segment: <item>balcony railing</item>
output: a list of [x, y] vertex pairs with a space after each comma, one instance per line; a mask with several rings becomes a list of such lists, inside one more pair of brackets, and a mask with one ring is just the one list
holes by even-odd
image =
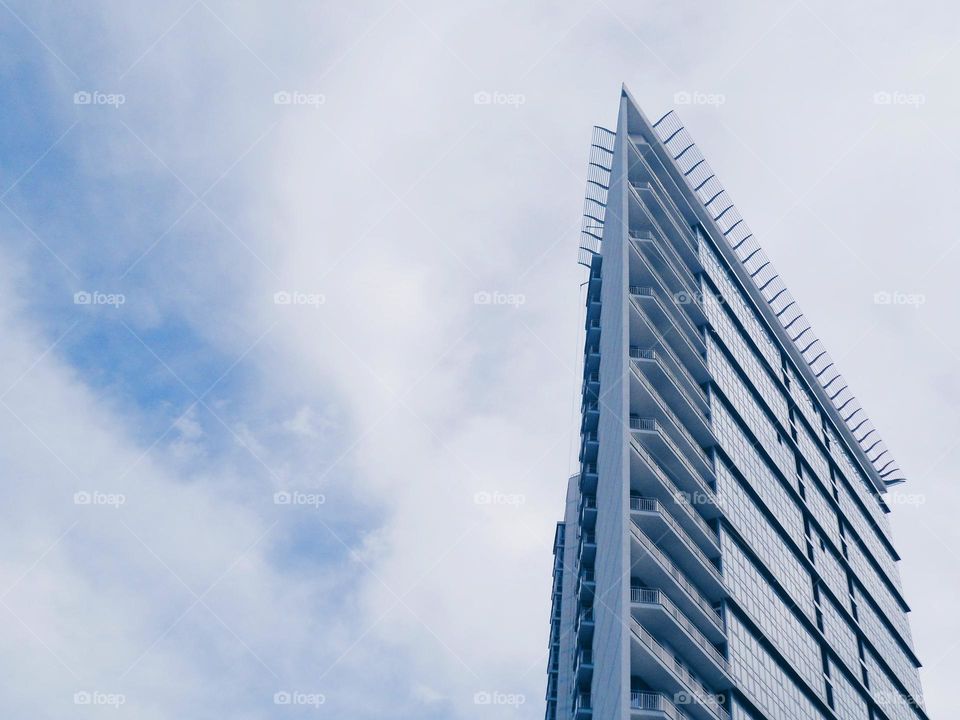
[[697, 545], [664, 506], [657, 499], [638, 496], [630, 496], [630, 510], [656, 513], [672, 528], [674, 532], [687, 547], [708, 569], [720, 583], [724, 582], [720, 571]]
[[[701, 365], [705, 367], [704, 353], [695, 346], [689, 334], [681, 331], [670, 315], [663, 307], [657, 295], [642, 293], [631, 293], [631, 296], [648, 297], [658, 304], [662, 313], [669, 319], [671, 327], [669, 329], [671, 336], [678, 337], [683, 343], [690, 355], [698, 358]], [[658, 326], [645, 309], [642, 302], [634, 301], [630, 304], [651, 329], [661, 345], [667, 344]], [[694, 334], [701, 346], [705, 344], [703, 333]]]
[[578, 693], [575, 698], [574, 709], [576, 713], [592, 714], [592, 699], [590, 693]]
[[634, 619], [631, 626], [634, 634], [640, 642], [680, 679], [703, 706], [709, 709], [721, 720], [729, 720], [729, 714], [723, 706], [717, 701], [717, 695], [706, 688], [688, 672], [685, 666], [671, 653], [658, 642]]
[[630, 705], [631, 709], [644, 711], [659, 712], [666, 716], [670, 720], [688, 720], [688, 716], [679, 711], [670, 699], [660, 693], [642, 692], [632, 691], [630, 694]]
[[[681, 302], [678, 298], [683, 298], [682, 304], [693, 303], [700, 307], [699, 298], [692, 292], [685, 288], [681, 293], [673, 293], [660, 274], [643, 252], [638, 250], [639, 254], [646, 269], [658, 285], [663, 297], [672, 299], [672, 303], [677, 309], [677, 313], [695, 337], [701, 334], [687, 311], [680, 307]], [[699, 287], [695, 284], [694, 288]]]
[[701, 649], [718, 665], [729, 674], [730, 670], [727, 660], [703, 634], [677, 607], [660, 589], [654, 589], [631, 586], [631, 602], [658, 605], [662, 607], [688, 634]]
[[[631, 416], [630, 421], [630, 428], [633, 430], [645, 430], [658, 432], [661, 439], [667, 445], [678, 460], [699, 485], [709, 487], [709, 485], [704, 479], [702, 473], [695, 469], [691, 463], [667, 432], [655, 418], [640, 418]], [[708, 467], [713, 467], [711, 462]]]
[[702, 594], [699, 590], [673, 562], [635, 523], [632, 531], [633, 535], [649, 554], [656, 559], [664, 569], [686, 593], [690, 598], [720, 630], [723, 630], [722, 619], [719, 612]]
[[655, 233], [648, 231], [629, 231], [629, 237], [638, 240], [650, 240], [661, 252], [661, 256], [674, 272], [684, 285], [689, 285], [688, 289], [692, 291], [697, 289], [699, 285], [696, 279], [670, 242], [661, 240]]
[[641, 374], [637, 374], [638, 380], [664, 413], [670, 420], [676, 428], [680, 435], [686, 440], [697, 455], [704, 463], [708, 468], [713, 469], [713, 464], [710, 458], [699, 443], [687, 429], [684, 424], [648, 379]]
[[[698, 398], [703, 404], [708, 404], [708, 399], [702, 388], [675, 355], [670, 351], [665, 352], [661, 349], [643, 349], [631, 345], [629, 352], [630, 358], [638, 360], [651, 360], [657, 363], [664, 373], [682, 392], [686, 392], [690, 387], [694, 388]], [[678, 369], [686, 384], [680, 381], [672, 367], [674, 363]], [[706, 420], [706, 413], [694, 402], [691, 403]], [[668, 357], [671, 362], [665, 362]]]
[[[695, 521], [698, 525], [715, 543], [719, 542], [717, 534], [695, 509], [687, 498], [688, 493], [683, 493], [662, 469], [655, 459], [649, 454], [647, 450], [637, 443], [633, 443], [633, 448], [641, 457], [648, 467], [673, 496], [677, 504], [684, 509], [685, 513]], [[710, 494], [704, 497], [709, 497], [715, 501], [715, 495], [707, 488]]]

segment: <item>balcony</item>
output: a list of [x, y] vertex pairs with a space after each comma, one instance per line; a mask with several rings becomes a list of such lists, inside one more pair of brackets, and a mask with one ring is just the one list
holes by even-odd
[[596, 498], [592, 495], [583, 495], [581, 499], [579, 510], [579, 518], [581, 526], [585, 529], [590, 531], [594, 530], [596, 524], [597, 510]]
[[592, 718], [592, 711], [591, 696], [589, 692], [584, 693], [576, 693], [574, 701], [574, 715], [577, 720], [587, 720], [588, 718]]
[[647, 321], [652, 321], [654, 329], [671, 341], [678, 353], [693, 353], [702, 357], [706, 350], [706, 346], [703, 332], [697, 329], [690, 323], [679, 323], [673, 314], [668, 308], [668, 304], [672, 304], [673, 300], [666, 298], [654, 287], [646, 286], [629, 286], [629, 293], [635, 304], [639, 304], [645, 312]]
[[703, 633], [711, 642], [718, 643], [725, 641], [726, 637], [722, 618], [719, 611], [714, 607], [714, 602], [726, 596], [726, 592], [716, 592], [710, 600], [653, 540], [637, 524], [631, 526], [631, 568], [634, 576], [641, 578], [644, 584], [658, 587], [666, 593], [674, 603]]
[[703, 448], [717, 445], [710, 423], [691, 406], [687, 405], [689, 424], [684, 422], [670, 406], [648, 377], [633, 364], [630, 376], [630, 415], [638, 417], [655, 417], [673, 436], [687, 453], [700, 470], [706, 473], [708, 477], [713, 475], [714, 468], [712, 459]]
[[581, 444], [580, 462], [595, 463], [597, 458], [598, 448], [598, 436], [596, 430], [583, 432]]
[[585, 377], [590, 374], [599, 372], [600, 356], [598, 343], [587, 343], [585, 347], [585, 352], [584, 373]]
[[698, 720], [730, 720], [729, 714], [720, 701], [721, 696], [706, 687], [690, 673], [683, 661], [653, 638], [649, 631], [633, 619], [631, 626], [633, 642], [631, 646], [631, 674], [642, 677], [651, 685], [662, 688], [675, 697], [683, 695], [691, 700], [684, 706], [687, 715]]
[[631, 603], [633, 617], [655, 636], [669, 638], [670, 645], [685, 658], [692, 669], [707, 682], [715, 686], [724, 687], [731, 683], [731, 672], [726, 658], [716, 647], [679, 609], [665, 594], [658, 589], [631, 587]]
[[727, 592], [721, 572], [686, 532], [662, 503], [652, 498], [631, 496], [630, 501], [631, 516], [633, 523], [642, 529], [648, 537], [657, 537], [656, 545], [672, 559], [673, 563], [681, 569], [686, 576], [712, 597], [724, 597]]
[[713, 476], [712, 467], [704, 473], [702, 462], [697, 463], [701, 469], [697, 469], [692, 461], [680, 449], [678, 445], [664, 427], [656, 418], [644, 417], [630, 417], [629, 423], [634, 439], [634, 445], [645, 447], [670, 477], [674, 478], [681, 490], [699, 495], [715, 496], [712, 486], [705, 478]]
[[596, 587], [594, 570], [582, 569], [578, 577], [577, 584], [577, 594], [580, 604], [586, 607], [591, 605], [595, 596]]
[[591, 400], [597, 400], [599, 395], [599, 373], [595, 372], [585, 375], [582, 387], [582, 392], [583, 396]]
[[670, 192], [663, 187], [636, 143], [630, 141], [629, 146], [637, 156], [637, 163], [631, 162], [631, 175], [630, 184], [636, 198], [651, 219], [658, 227], [670, 229], [680, 239], [673, 251], [687, 259], [687, 266], [699, 269], [697, 258], [697, 249], [698, 239], [693, 233], [685, 217], [678, 207]]
[[597, 547], [594, 532], [583, 532], [580, 537], [578, 553], [579, 562], [581, 567], [591, 567], [595, 559]]
[[664, 303], [667, 309], [672, 311], [675, 320], [695, 337], [703, 335], [700, 328], [707, 323], [707, 318], [700, 303], [700, 297], [694, 293], [700, 289], [700, 284], [696, 283], [690, 288], [683, 286], [677, 291], [675, 282], [671, 287], [652, 262], [654, 257], [664, 258], [659, 252], [659, 244], [638, 240], [630, 244], [633, 251], [630, 258], [629, 282], [631, 286], [650, 286], [654, 288]]
[[581, 428], [582, 432], [596, 431], [598, 426], [599, 418], [599, 401], [584, 396], [581, 406], [582, 419]]
[[597, 469], [595, 464], [591, 463], [582, 465], [579, 482], [581, 494], [593, 494], [596, 492], [598, 481]]
[[592, 606], [587, 608], [582, 609], [575, 622], [575, 633], [579, 645], [584, 646], [588, 646], [592, 640], [595, 626], [594, 613]]
[[[698, 384], [706, 383], [711, 377], [706, 365], [705, 350], [698, 349], [689, 335], [670, 325], [662, 318], [668, 318], [654, 295], [645, 293], [644, 288], [631, 288], [640, 292], [630, 294], [629, 338], [631, 345], [647, 349], [664, 348], [664, 353], [668, 351], [677, 358], [677, 364], [682, 365]], [[661, 319], [659, 324], [652, 314], [656, 311], [660, 313]], [[661, 327], [669, 328], [662, 331]]]
[[681, 712], [666, 695], [659, 693], [636, 691], [630, 691], [630, 709], [632, 718], [648, 718], [658, 720], [687, 720], [688, 716]]
[[655, 461], [645, 448], [636, 443], [631, 443], [632, 451], [630, 461], [630, 483], [631, 493], [659, 499], [670, 510], [674, 517], [707, 555], [712, 559], [719, 557], [720, 551], [719, 540], [716, 530], [709, 525], [703, 516], [714, 518], [719, 516], [720, 512], [712, 495], [702, 494], [698, 496], [683, 492]]
[[585, 648], [580, 650], [576, 657], [575, 666], [575, 674], [577, 686], [588, 686], [592, 677], [594, 667], [592, 657], [592, 649]]
[[[658, 237], [658, 233], [647, 230], [631, 230], [628, 234], [631, 243], [636, 251], [642, 253], [648, 259], [671, 290], [676, 294], [687, 293], [693, 306], [691, 311], [698, 324], [701, 318], [705, 319], [700, 298], [696, 293], [702, 286], [680, 257], [671, 243]], [[698, 271], [701, 266], [698, 253]]]
[[600, 319], [597, 317], [595, 318], [588, 318], [586, 322], [586, 333], [587, 341], [594, 344], [599, 342], [601, 331]]
[[647, 374], [682, 418], [688, 418], [690, 412], [696, 413], [696, 418], [690, 418], [689, 422], [709, 420], [710, 405], [706, 393], [675, 355], [660, 344], [656, 348], [646, 349], [635, 346], [630, 346], [629, 355], [636, 367]]

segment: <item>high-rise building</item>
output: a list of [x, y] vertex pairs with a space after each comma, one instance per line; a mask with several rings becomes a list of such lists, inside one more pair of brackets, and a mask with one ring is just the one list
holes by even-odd
[[915, 720], [926, 716], [884, 493], [902, 478], [883, 443], [730, 199], [674, 113], [651, 123], [624, 89], [615, 132], [596, 127], [591, 148], [580, 260], [588, 269], [579, 473], [569, 480], [564, 518], [556, 529], [546, 720], [654, 718], [712, 720]]

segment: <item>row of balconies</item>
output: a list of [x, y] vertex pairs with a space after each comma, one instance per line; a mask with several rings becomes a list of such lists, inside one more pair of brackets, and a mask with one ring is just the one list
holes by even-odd
[[[654, 638], [652, 634], [634, 619], [631, 623], [631, 632], [634, 639], [631, 650], [632, 673], [644, 678], [650, 685], [666, 689], [675, 698], [682, 698], [688, 715], [699, 720], [729, 720], [730, 716], [725, 707], [725, 696], [710, 689], [692, 673], [685, 661]], [[729, 677], [726, 675], [725, 685], [729, 684]]]
[[705, 380], [707, 373], [704, 357], [706, 350], [706, 344], [702, 333], [691, 334], [689, 330], [678, 325], [672, 313], [667, 310], [659, 293], [651, 287], [633, 286], [629, 288], [631, 302], [630, 329], [631, 343], [643, 347], [655, 347], [665, 341], [684, 360], [695, 375]]
[[638, 417], [630, 416], [629, 426], [637, 441], [642, 443], [656, 459], [660, 466], [685, 489], [699, 496], [703, 494], [707, 497], [715, 496], [713, 489], [713, 464], [706, 465], [701, 458], [697, 468], [688, 454], [683, 452], [671, 435], [664, 423], [653, 417]]
[[[676, 547], [678, 551], [675, 555], [684, 556], [689, 552], [690, 560], [683, 565], [692, 565], [709, 573], [713, 579], [722, 584], [723, 580], [720, 570], [683, 528], [663, 503], [656, 499], [640, 496], [631, 496], [629, 501], [633, 522], [642, 527], [646, 527], [661, 538], [657, 544], [661, 546], [667, 544]], [[701, 574], [697, 570], [693, 574]]]
[[681, 491], [677, 485], [663, 470], [644, 447], [634, 441], [631, 445], [631, 493], [656, 497], [669, 507], [680, 510], [674, 517], [686, 527], [687, 531], [712, 558], [718, 557], [720, 552], [719, 538], [716, 529], [710, 525], [696, 508], [700, 508], [709, 517], [714, 518], [720, 513], [714, 496], [708, 490], [698, 495]]

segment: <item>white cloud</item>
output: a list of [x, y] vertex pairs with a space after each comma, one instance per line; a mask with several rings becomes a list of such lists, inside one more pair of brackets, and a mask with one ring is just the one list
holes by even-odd
[[[273, 691], [323, 692], [343, 716], [490, 717], [472, 695], [488, 689], [525, 694], [522, 717], [539, 717], [544, 678], [552, 525], [560, 511], [570, 454], [580, 314], [574, 253], [590, 125], [611, 124], [620, 80], [627, 80], [655, 114], [685, 88], [724, 93], [723, 107], [690, 107], [683, 114], [775, 257], [836, 354], [851, 353], [844, 365], [894, 450], [922, 448], [902, 464], [921, 467], [952, 443], [950, 413], [926, 377], [951, 377], [948, 357], [910, 376], [915, 358], [870, 336], [844, 348], [853, 321], [895, 323], [844, 303], [844, 313], [831, 312], [839, 295], [893, 286], [904, 252], [877, 243], [918, 218], [889, 194], [908, 193], [915, 208], [924, 198], [901, 184], [868, 182], [878, 176], [924, 177], [938, 170], [902, 141], [926, 130], [877, 125], [864, 154], [819, 177], [872, 119], [876, 108], [853, 100], [877, 85], [850, 57], [887, 58], [892, 43], [860, 34], [839, 16], [840, 43], [802, 6], [766, 36], [777, 15], [738, 4], [718, 27], [669, 11], [618, 3], [610, 10], [562, 2], [544, 15], [528, 8], [422, 3], [308, 7], [281, 15], [271, 5], [207, 5], [188, 8], [102, 6], [101, 42], [91, 50], [87, 24], [65, 29], [56, 17], [22, 8], [30, 24], [84, 80], [116, 77], [147, 51], [119, 84], [129, 99], [120, 116], [148, 147], [112, 119], [84, 116], [69, 150], [95, 183], [81, 197], [129, 236], [115, 247], [83, 236], [58, 251], [86, 272], [88, 255], [118, 276], [139, 256], [125, 317], [137, 333], [179, 322], [204, 344], [192, 349], [197, 365], [214, 353], [226, 359], [209, 380], [241, 358], [214, 396], [178, 421], [175, 440], [140, 458], [151, 442], [132, 431], [150, 410], [117, 403], [53, 351], [4, 399], [33, 432], [0, 407], [0, 440], [12, 497], [3, 532], [11, 551], [2, 571], [7, 586], [26, 574], [4, 600], [30, 629], [11, 616], [3, 631], [24, 656], [0, 652], [12, 709], [38, 716], [64, 716], [76, 688], [126, 692], [138, 717], [221, 717], [225, 697], [238, 717], [274, 717]], [[934, 658], [947, 642], [936, 631], [934, 568], [956, 562], [916, 527], [949, 537], [931, 502], [900, 528], [920, 653]], [[5, 293], [0, 377], [16, 379], [48, 344], [29, 301]], [[930, 326], [947, 328], [951, 317], [950, 257], [928, 278]], [[272, 505], [275, 489], [322, 489], [329, 501], [320, 512]], [[949, 135], [949, 85], [935, 76], [924, 121]], [[909, 242], [936, 256], [953, 228], [930, 217]], [[955, 664], [942, 660], [927, 673], [931, 710], [945, 698]], [[78, 490], [126, 493], [122, 508], [74, 506], [71, 495]], [[844, 200], [850, 187], [868, 187], [883, 211], [871, 222]], [[202, 605], [195, 606], [126, 676], [121, 675], [193, 601], [201, 593], [229, 568]], [[273, 104], [273, 94], [286, 88], [325, 95], [320, 107]], [[474, 105], [479, 89], [524, 95], [522, 106]], [[521, 307], [474, 305], [477, 291], [523, 294]], [[496, 491], [524, 496], [521, 505], [477, 506], [474, 493]], [[900, 413], [918, 397], [934, 411], [920, 432]], [[9, 272], [7, 287], [47, 271], [45, 255]], [[928, 358], [943, 351], [914, 323], [909, 345]], [[72, 90], [77, 81], [37, 45], [57, 86]], [[276, 305], [279, 290], [324, 296], [323, 304]], [[780, 178], [802, 191], [845, 243], [802, 207]], [[897, 46], [898, 68], [924, 64], [923, 51]], [[160, 233], [217, 180], [211, 192], [167, 236]], [[867, 255], [885, 282], [874, 282], [857, 262]], [[891, 376], [900, 377], [907, 401], [888, 388]], [[144, 187], [138, 203], [115, 188]], [[897, 171], [868, 164], [894, 155]], [[32, 564], [71, 525], [71, 531], [33, 568]], [[932, 18], [920, 32], [939, 43]], [[932, 494], [952, 491], [921, 477]]]

